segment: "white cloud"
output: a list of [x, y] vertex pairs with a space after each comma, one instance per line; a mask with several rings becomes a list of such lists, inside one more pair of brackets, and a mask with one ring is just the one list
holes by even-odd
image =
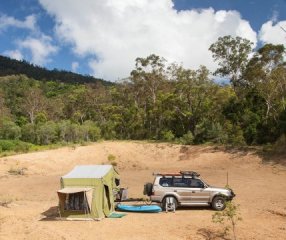
[[34, 64], [39, 65], [43, 65], [48, 62], [50, 61], [50, 56], [58, 51], [58, 49], [56, 46], [52, 45], [52, 40], [49, 36], [42, 34], [41, 35], [41, 36], [37, 38], [35, 37], [28, 37], [25, 39], [17, 42], [17, 45], [22, 49], [26, 49], [30, 51], [32, 58], [31, 60]]
[[77, 72], [78, 66], [79, 68], [79, 63], [77, 62], [72, 62], [71, 68], [72, 70], [72, 72]]
[[20, 52], [17, 48], [16, 50], [8, 50], [3, 53], [4, 55], [8, 56], [13, 59], [20, 60], [24, 59], [23, 58], [23, 54], [22, 56], [21, 50]]
[[4, 54], [18, 60], [24, 59], [22, 52], [26, 52], [27, 49], [31, 55], [31, 61], [38, 65], [43, 65], [51, 60], [49, 57], [53, 54], [57, 52], [58, 48], [52, 44], [52, 38], [46, 35], [41, 32], [37, 25], [37, 20], [35, 15], [29, 15], [22, 21], [13, 17], [5, 15], [0, 15], [0, 31], [12, 27], [29, 30], [29, 35], [24, 39], [17, 38], [13, 41], [17, 46], [17, 50], [8, 50], [4, 52]]
[[26, 17], [24, 21], [23, 21], [16, 19], [13, 17], [5, 15], [1, 15], [0, 18], [0, 30], [3, 30], [9, 27], [13, 27], [20, 28], [24, 29], [35, 30], [36, 26], [36, 19], [35, 15], [30, 15]]
[[126, 77], [134, 67], [135, 57], [145, 57], [153, 53], [163, 57], [170, 61], [182, 62], [185, 67], [196, 68], [203, 64], [213, 70], [216, 66], [212, 59], [211, 54], [208, 50], [209, 46], [221, 36], [228, 35], [239, 36], [247, 38], [256, 44], [256, 34], [247, 21], [242, 19], [238, 11], [219, 11], [215, 12], [212, 8], [200, 10], [175, 11], [172, 0], [127, 0], [123, 1], [113, 0], [87, 0], [75, 1], [63, 0], [59, 1], [39, 0], [41, 4], [56, 20], [55, 32], [61, 41], [72, 44], [74, 52], [83, 56], [95, 57], [88, 63], [94, 72], [95, 76], [110, 80]]
[[286, 21], [281, 21], [274, 24], [274, 22], [270, 20], [270, 21], [267, 22], [263, 24], [259, 32], [259, 40], [263, 42], [263, 43], [282, 44], [286, 45], [286, 33], [282, 28], [286, 29]]
[[278, 21], [279, 13], [277, 10], [275, 10], [272, 12], [272, 16], [270, 20], [274, 23], [276, 23]]

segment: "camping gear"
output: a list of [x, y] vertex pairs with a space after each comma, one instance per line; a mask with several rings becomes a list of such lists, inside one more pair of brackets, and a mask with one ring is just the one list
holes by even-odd
[[165, 211], [168, 212], [170, 211], [175, 212], [176, 208], [176, 203], [175, 205], [174, 198], [172, 197], [167, 197], [166, 200]]
[[115, 201], [119, 202], [123, 201], [128, 200], [128, 188], [120, 188], [120, 190], [116, 192], [116, 197]]
[[132, 205], [128, 205], [118, 204], [116, 208], [121, 211], [128, 212], [134, 212], [151, 213], [157, 213], [162, 211], [161, 207], [160, 207], [157, 205], [138, 205], [140, 206]]
[[113, 193], [116, 189], [119, 190], [119, 174], [114, 169], [112, 165], [80, 165], [82, 166], [77, 166], [69, 173], [61, 177], [61, 188], [58, 192], [59, 202], [59, 208], [60, 216], [69, 219], [101, 219], [110, 215], [114, 210], [114, 197]]

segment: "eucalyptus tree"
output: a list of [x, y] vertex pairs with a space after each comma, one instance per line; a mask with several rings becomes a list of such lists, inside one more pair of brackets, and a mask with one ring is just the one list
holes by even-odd
[[130, 80], [132, 87], [134, 90], [135, 102], [137, 106], [144, 109], [144, 124], [148, 130], [148, 136], [158, 138], [162, 122], [162, 117], [159, 111], [158, 104], [158, 99], [159, 93], [163, 91], [164, 87], [167, 83], [166, 68], [166, 61], [165, 59], [154, 54], [152, 54], [144, 58], [137, 58], [136, 60], [135, 69], [131, 73]]
[[266, 108], [266, 120], [270, 117], [277, 118], [281, 112], [281, 111], [285, 110], [286, 104], [285, 98], [286, 94], [286, 76], [285, 47], [282, 45], [278, 45], [266, 44], [256, 52], [249, 62], [246, 70], [244, 76], [249, 86], [253, 89], [257, 91], [260, 96], [264, 99]]
[[240, 88], [246, 84], [243, 78], [243, 75], [246, 69], [249, 59], [249, 57], [252, 51], [252, 47], [253, 43], [251, 43], [248, 39], [242, 38], [238, 36], [234, 37], [227, 35], [229, 36], [219, 37], [217, 41], [211, 45], [209, 49], [212, 53], [212, 55], [215, 61], [218, 62], [218, 67], [214, 74], [220, 76], [229, 78], [230, 81], [235, 91], [238, 95], [241, 94]]
[[177, 80], [175, 87], [178, 98], [178, 103], [176, 107], [178, 113], [178, 117], [182, 119], [184, 123], [185, 133], [189, 131], [196, 137], [202, 134], [203, 128], [207, 122], [213, 121], [214, 122], [218, 119], [218, 115], [214, 114], [215, 110], [219, 106], [215, 106], [216, 98], [219, 88], [212, 80], [210, 77], [210, 72], [205, 66], [201, 66], [198, 70], [194, 70], [186, 69], [179, 67], [176, 74]]

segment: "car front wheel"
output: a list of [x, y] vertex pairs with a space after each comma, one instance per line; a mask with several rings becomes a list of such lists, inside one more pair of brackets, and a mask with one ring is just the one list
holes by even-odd
[[226, 205], [226, 200], [225, 198], [221, 196], [217, 196], [216, 198], [215, 196], [212, 202], [212, 207], [214, 210], [221, 211], [225, 209]]

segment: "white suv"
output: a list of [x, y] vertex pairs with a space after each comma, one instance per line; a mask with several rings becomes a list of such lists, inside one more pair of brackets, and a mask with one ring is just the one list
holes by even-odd
[[155, 174], [155, 179], [153, 184], [149, 183], [145, 184], [144, 189], [144, 194], [150, 196], [151, 201], [161, 203], [162, 208], [166, 210], [167, 203], [173, 203], [175, 209], [179, 206], [212, 206], [213, 209], [218, 210], [223, 210], [226, 205], [226, 201], [231, 201], [235, 195], [231, 189], [214, 187], [209, 185], [201, 179], [199, 174], [195, 172], [191, 171], [181, 171], [178, 173], [159, 173]]

